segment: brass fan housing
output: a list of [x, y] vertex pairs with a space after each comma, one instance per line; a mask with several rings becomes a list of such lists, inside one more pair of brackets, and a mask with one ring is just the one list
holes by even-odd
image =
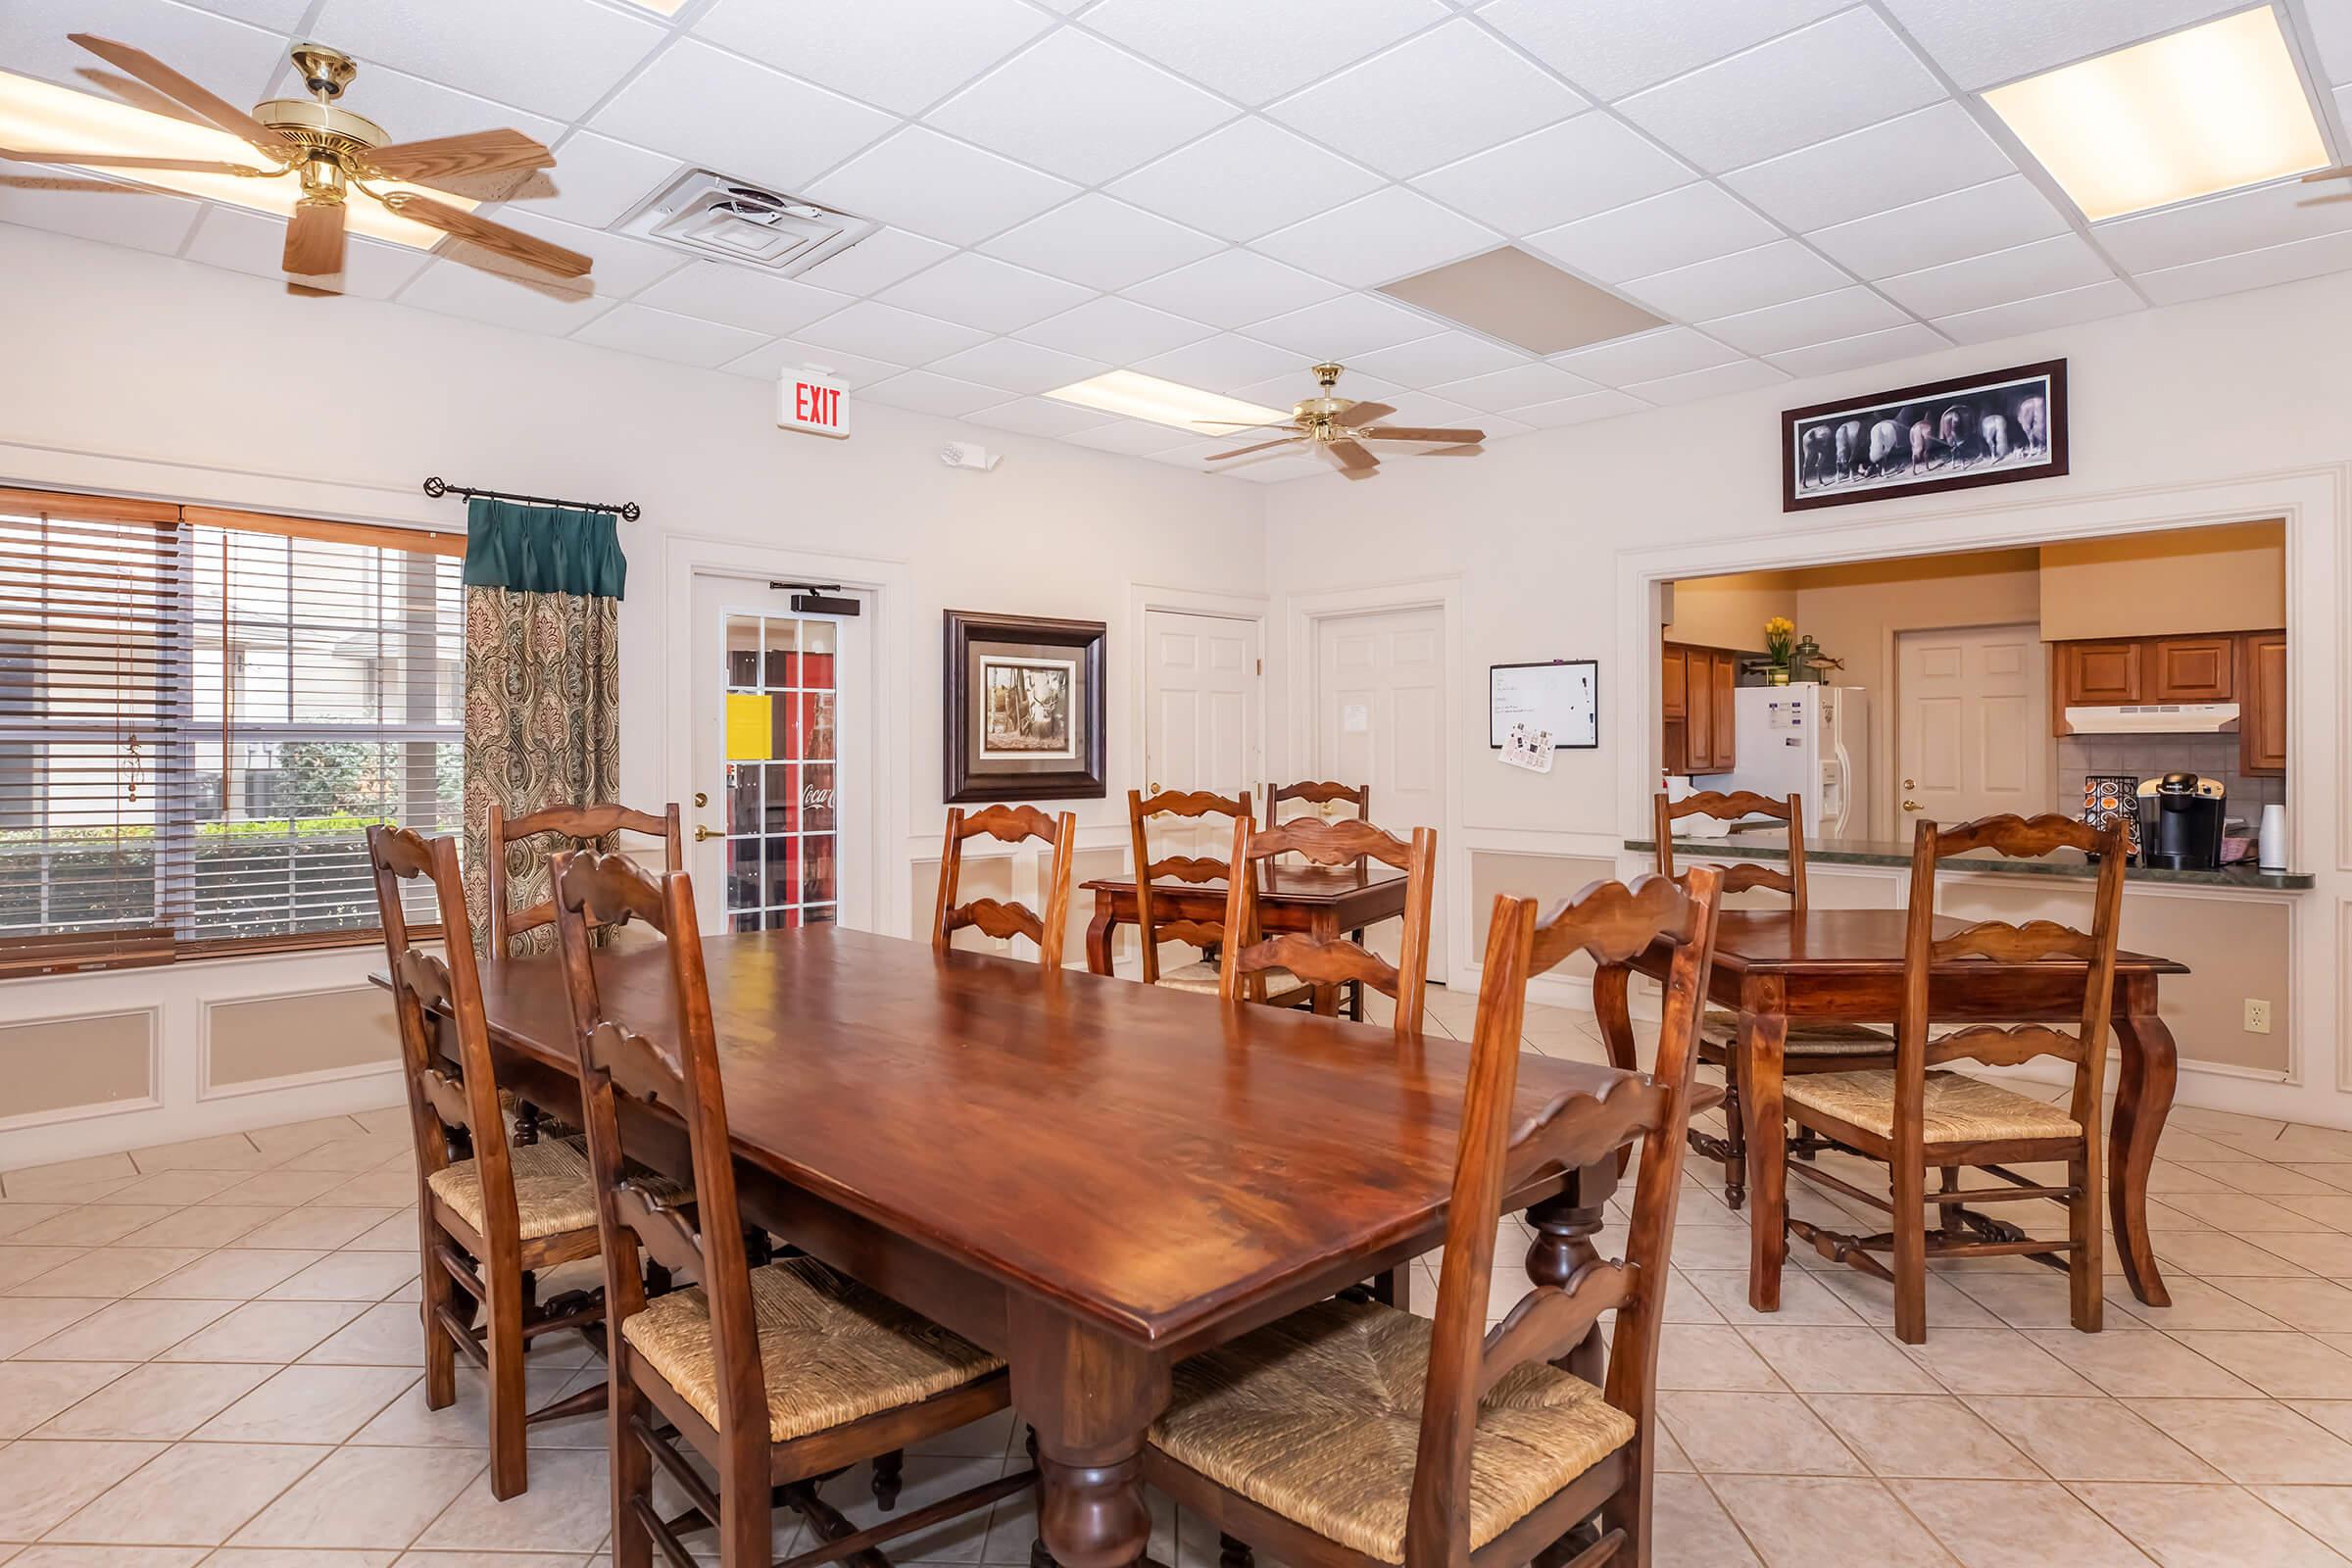
[[358, 63], [343, 52], [306, 41], [290, 51], [290, 59], [302, 76], [305, 87], [322, 101], [338, 97], [357, 74]]
[[255, 107], [255, 119], [308, 150], [343, 158], [365, 153], [391, 141], [389, 134], [372, 121], [352, 112], [311, 100], [281, 99], [263, 102]]

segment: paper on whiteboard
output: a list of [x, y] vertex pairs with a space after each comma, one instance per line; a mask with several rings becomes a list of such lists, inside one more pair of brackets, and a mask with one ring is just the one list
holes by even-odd
[[1532, 730], [1522, 722], [1511, 727], [1498, 759], [1504, 764], [1544, 773], [1551, 771], [1554, 759], [1555, 743], [1548, 730]]

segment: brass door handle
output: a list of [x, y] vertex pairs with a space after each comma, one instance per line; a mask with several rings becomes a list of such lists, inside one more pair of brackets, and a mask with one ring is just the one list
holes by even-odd
[[694, 835], [695, 842], [699, 843], [714, 837], [724, 837], [723, 833], [705, 826], [697, 825]]
[[1901, 808], [1906, 811], [1917, 811], [1922, 809], [1922, 805], [1914, 800], [1905, 799], [1901, 804]]

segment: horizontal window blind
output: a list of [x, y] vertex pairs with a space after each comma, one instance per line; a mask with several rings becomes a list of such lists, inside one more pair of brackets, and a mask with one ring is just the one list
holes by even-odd
[[[172, 507], [0, 491], [0, 972], [150, 961], [263, 945], [301, 945], [372, 930], [377, 922], [364, 835], [377, 821], [452, 832], [461, 813], [463, 609], [457, 542], [446, 536]], [[427, 899], [409, 911], [421, 924], [436, 920]]]

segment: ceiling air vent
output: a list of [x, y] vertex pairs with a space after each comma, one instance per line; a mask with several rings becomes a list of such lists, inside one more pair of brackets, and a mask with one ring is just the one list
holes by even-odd
[[789, 276], [853, 246], [878, 227], [877, 223], [699, 170], [689, 170], [639, 206], [619, 225], [620, 231], [689, 250], [701, 255]]

